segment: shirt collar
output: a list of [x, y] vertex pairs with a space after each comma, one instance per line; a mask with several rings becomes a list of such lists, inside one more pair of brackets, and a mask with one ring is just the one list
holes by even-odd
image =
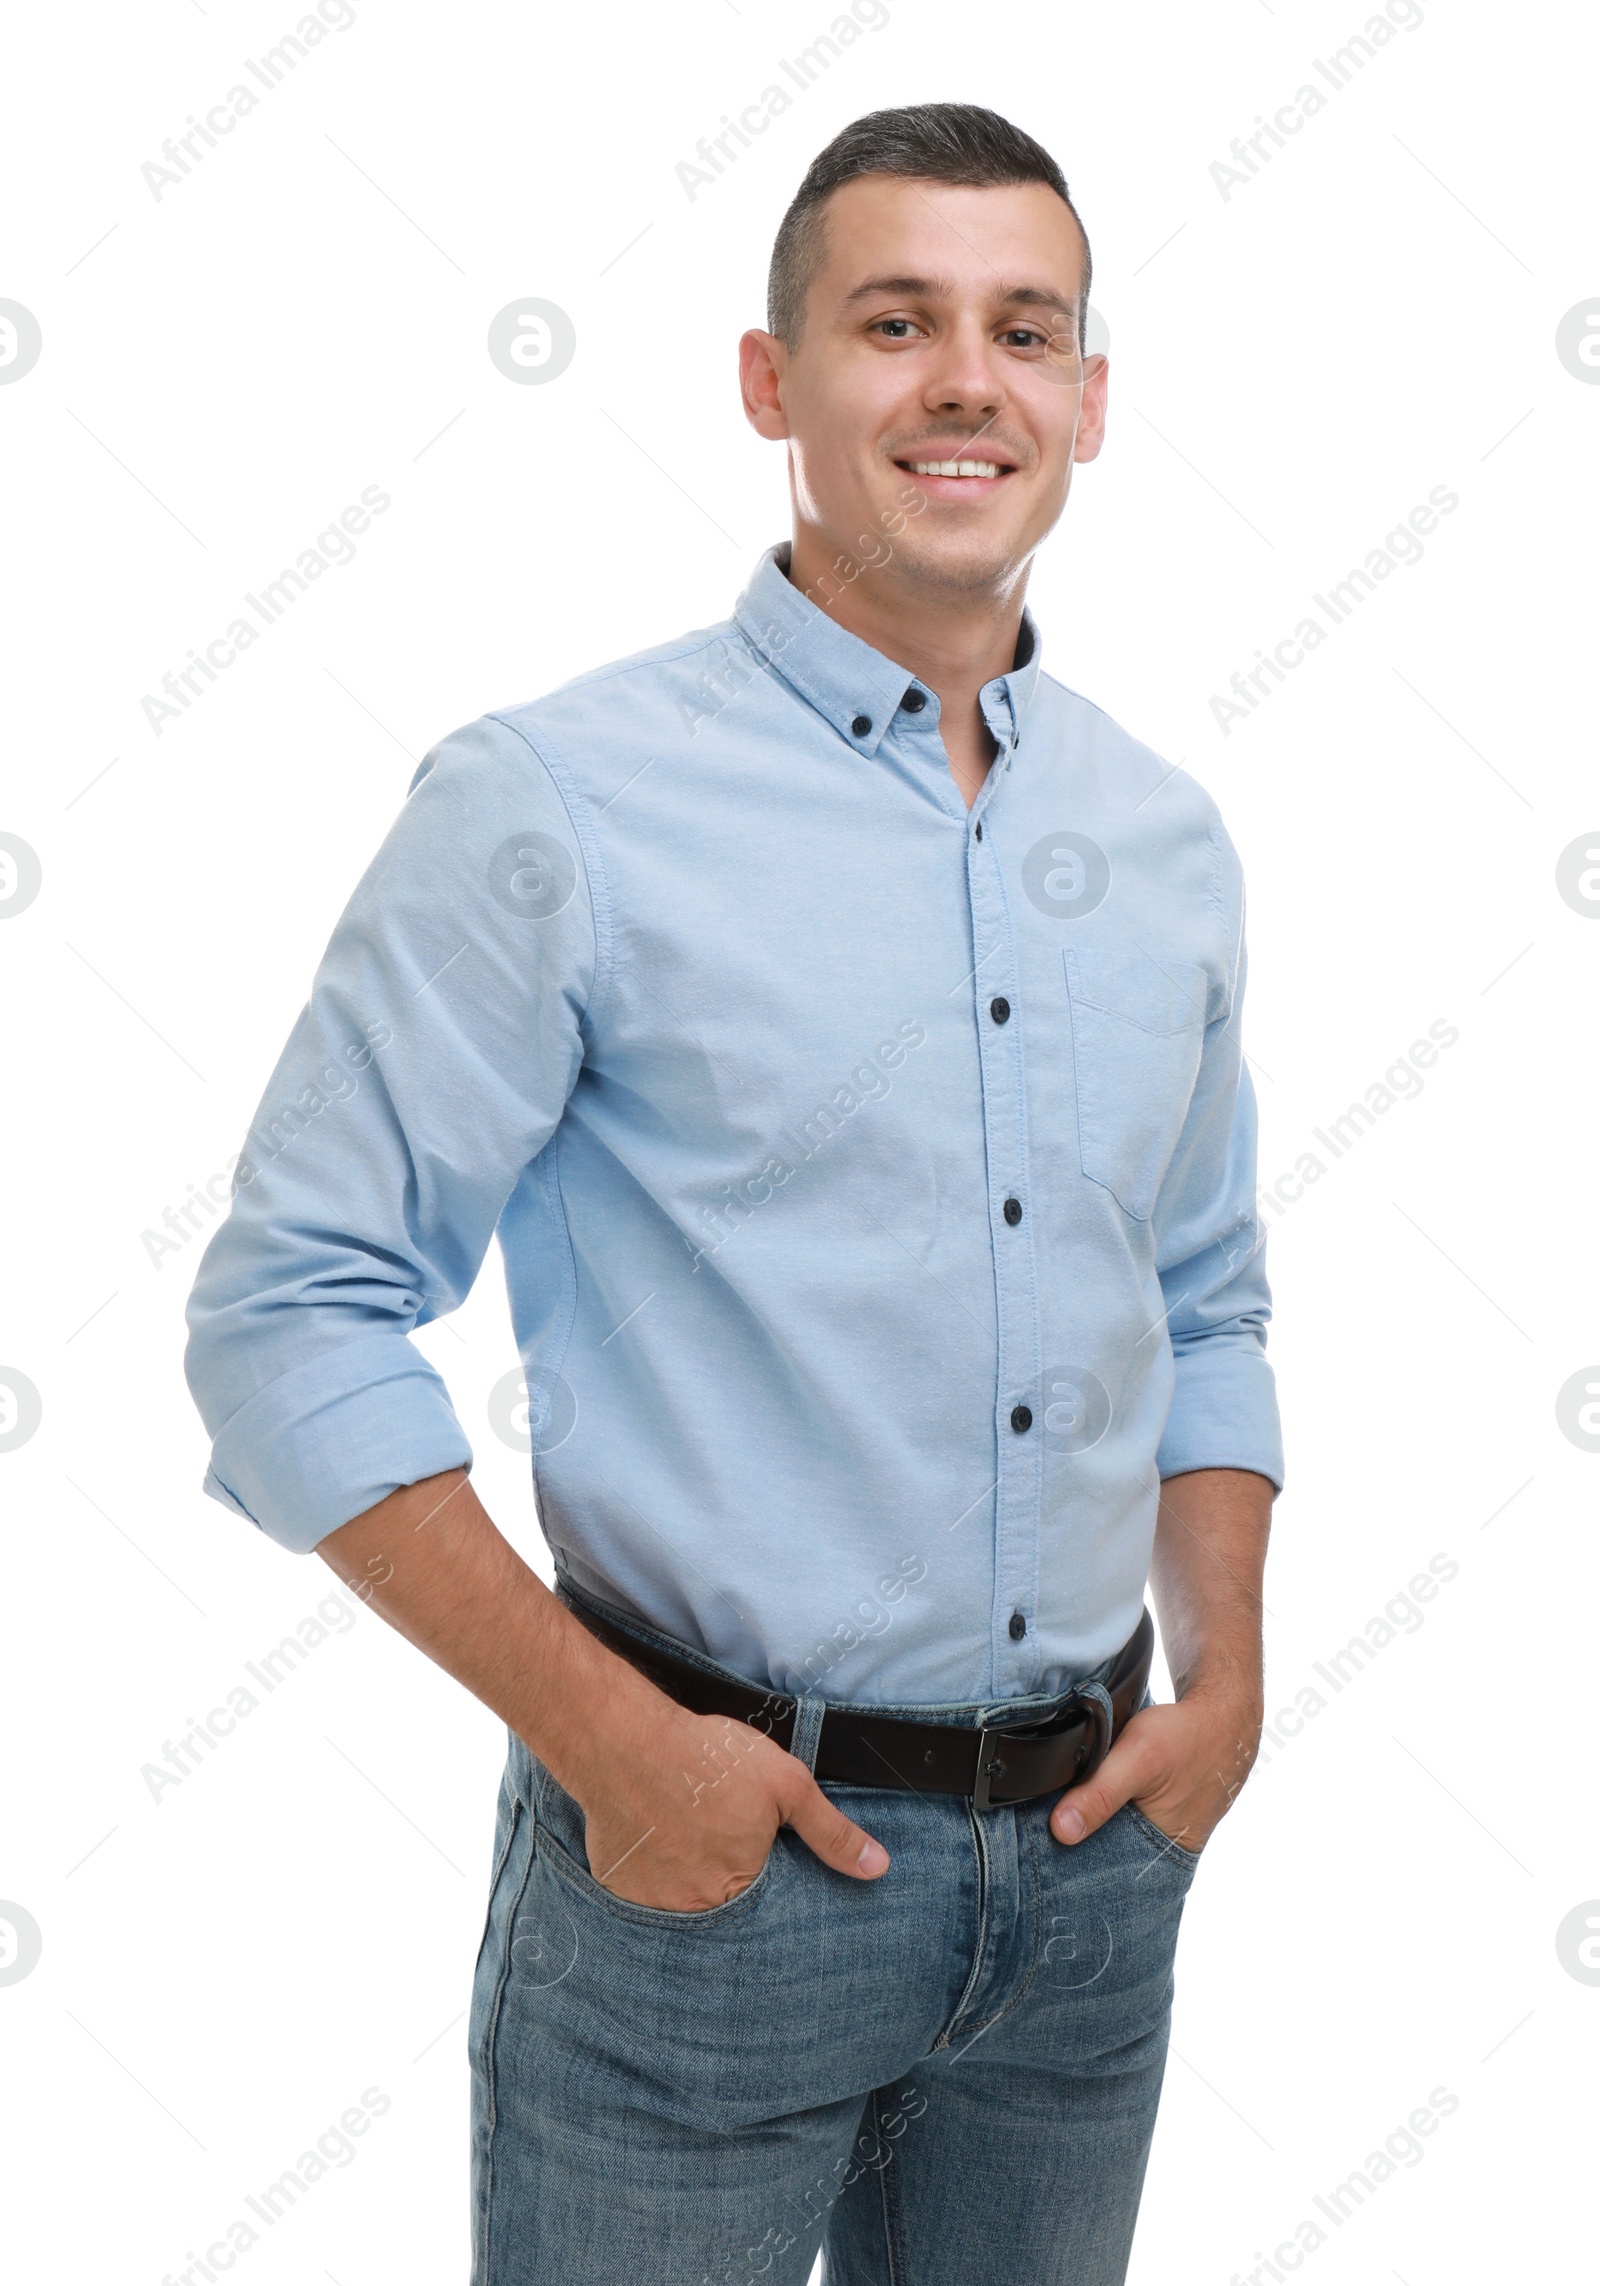
[[[735, 607], [735, 620], [756, 651], [860, 753], [873, 755], [916, 677], [845, 629], [810, 601], [787, 578], [790, 543], [786, 541], [767, 549]], [[984, 686], [980, 699], [984, 718], [1002, 751], [1010, 751], [1020, 737], [1039, 674], [1041, 646], [1037, 624], [1025, 606], [1018, 641], [1018, 665]]]

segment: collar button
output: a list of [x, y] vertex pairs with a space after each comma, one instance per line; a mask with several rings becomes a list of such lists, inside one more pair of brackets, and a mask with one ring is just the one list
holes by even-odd
[[863, 714], [858, 714], [853, 720], [851, 726], [852, 734], [859, 739], [865, 738], [871, 733], [873, 726], [871, 718]]

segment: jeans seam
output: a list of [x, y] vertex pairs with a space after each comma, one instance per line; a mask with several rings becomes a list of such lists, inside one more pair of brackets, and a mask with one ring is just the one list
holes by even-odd
[[1026, 1973], [1014, 1996], [991, 2022], [995, 2022], [1019, 2006], [1027, 1997], [1035, 1980], [1041, 1956], [1042, 1914], [1044, 1879], [1039, 1857], [1040, 1844], [1031, 1819], [1023, 1822], [1024, 1843], [1032, 1887], [1032, 1942]]
[[494, 1895], [505, 1867], [518, 1827], [521, 1804], [507, 1774], [505, 1784], [511, 1796], [512, 1807], [504, 1843], [495, 1857], [485, 1909], [484, 1919], [474, 1963], [474, 1975], [481, 1960], [491, 1924]]
[[987, 1938], [991, 1886], [987, 1856], [987, 1848], [979, 1818], [968, 1803], [966, 1809], [977, 1863], [979, 1892], [976, 1939], [971, 1969], [954, 2009], [933, 2043], [933, 2049], [947, 2047], [954, 2027], [960, 2019], [962, 2011], [981, 1978]]
[[[523, 1897], [538, 1859], [530, 1835], [528, 1865], [507, 1920], [507, 1938], [485, 2033], [484, 2053], [486, 2108], [483, 2182], [484, 2188], [476, 2252], [481, 2262], [481, 2279], [475, 2279], [474, 2286], [490, 2286], [491, 2238], [494, 2185], [494, 2152], [498, 2121], [497, 2086], [497, 2040], [504, 1995], [511, 1968], [511, 1937]], [[507, 1863], [524, 1805], [517, 1795], [513, 1813], [512, 1832], [502, 1864]]]
[[[879, 2169], [880, 2207], [883, 2223], [887, 2286], [905, 2286], [906, 2273], [902, 2258], [901, 2204], [898, 2179], [891, 2193], [890, 2177], [896, 2173], [892, 2152], [890, 2163]], [[881, 2117], [880, 2090], [874, 2089], [871, 2096], [871, 2107], [875, 2137], [881, 2144], [884, 2140]]]
[[1035, 1979], [1040, 1956], [1040, 1938], [1042, 1930], [1042, 1888], [1036, 1838], [1030, 1826], [1025, 1826], [1023, 1846], [1033, 1878], [1032, 1933], [1032, 1944], [1027, 1969], [1021, 1985], [1003, 2005], [972, 2031], [974, 2039], [1017, 2010], [1026, 1998]]

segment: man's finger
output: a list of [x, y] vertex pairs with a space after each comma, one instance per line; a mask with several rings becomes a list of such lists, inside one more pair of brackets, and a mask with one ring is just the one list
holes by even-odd
[[1051, 1813], [1051, 1830], [1057, 1839], [1068, 1844], [1080, 1841], [1103, 1825], [1146, 1785], [1145, 1759], [1140, 1747], [1126, 1735], [1115, 1744], [1095, 1774], [1064, 1793]]
[[856, 1879], [877, 1879], [888, 1867], [889, 1857], [883, 1846], [839, 1810], [798, 1760], [793, 1775], [787, 1773], [778, 1797], [782, 1818], [823, 1862]]

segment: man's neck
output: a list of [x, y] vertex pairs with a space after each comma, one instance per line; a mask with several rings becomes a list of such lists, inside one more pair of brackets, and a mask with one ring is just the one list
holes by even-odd
[[803, 529], [792, 544], [788, 575], [793, 585], [805, 592], [839, 625], [902, 667], [940, 701], [940, 728], [952, 775], [969, 809], [975, 801], [996, 750], [979, 707], [979, 694], [987, 683], [1009, 672], [1014, 663], [1024, 603], [1026, 572], [1004, 593], [953, 594], [908, 592], [887, 566], [865, 566], [846, 587], [831, 569], [838, 556], [819, 534]]

